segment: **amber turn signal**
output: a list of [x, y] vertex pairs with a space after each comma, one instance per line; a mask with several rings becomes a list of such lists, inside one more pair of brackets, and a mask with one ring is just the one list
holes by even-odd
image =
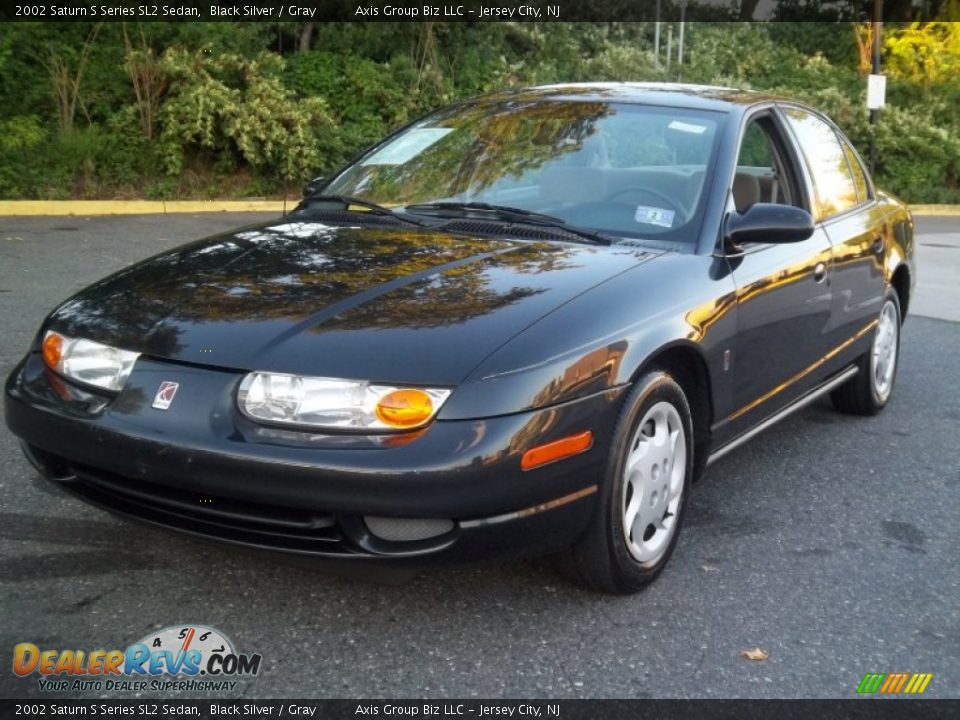
[[387, 425], [398, 428], [414, 428], [428, 421], [433, 413], [433, 403], [429, 394], [423, 390], [415, 389], [401, 389], [391, 392], [379, 399], [376, 406], [376, 415], [379, 420]]
[[43, 342], [42, 349], [42, 353], [45, 364], [52, 369], [57, 369], [62, 356], [63, 343], [64, 337], [54, 332], [49, 332]]
[[525, 471], [538, 467], [542, 465], [579, 454], [589, 449], [592, 445], [593, 436], [591, 431], [586, 431], [581, 433], [535, 447], [525, 452], [521, 461], [521, 468]]

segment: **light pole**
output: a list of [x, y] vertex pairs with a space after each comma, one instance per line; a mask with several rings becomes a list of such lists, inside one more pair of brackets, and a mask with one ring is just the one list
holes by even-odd
[[[882, 0], [874, 0], [872, 31], [873, 46], [872, 51], [872, 74], [879, 76], [881, 69], [881, 43], [882, 21]], [[876, 158], [875, 135], [879, 112], [879, 108], [871, 108], [869, 117], [871, 128], [870, 153], [870, 160], [871, 174], [875, 173], [876, 167]]]
[[672, 23], [668, 23], [667, 32], [667, 46], [666, 69], [667, 80], [670, 80], [669, 75], [670, 73], [672, 54], [673, 27]]
[[659, 72], [660, 62], [660, 0], [657, 0], [656, 4], [655, 19], [655, 33], [654, 42], [655, 64], [655, 70]]
[[685, 11], [687, 3], [687, 0], [681, 0], [681, 8], [680, 23], [678, 47], [678, 80], [682, 80], [682, 71], [684, 51], [685, 25]]

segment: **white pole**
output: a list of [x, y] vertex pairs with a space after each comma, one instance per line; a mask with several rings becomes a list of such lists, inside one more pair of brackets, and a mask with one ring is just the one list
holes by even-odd
[[660, 51], [660, 0], [657, 0], [656, 5], [655, 35], [654, 42], [655, 70], [659, 71]]
[[678, 55], [678, 66], [682, 67], [683, 63], [684, 47], [685, 16], [686, 0], [683, 0], [681, 7], [681, 13], [679, 34]]
[[673, 28], [672, 24], [668, 24], [667, 33], [667, 48], [666, 71], [669, 76], [671, 62], [672, 50], [672, 46]]

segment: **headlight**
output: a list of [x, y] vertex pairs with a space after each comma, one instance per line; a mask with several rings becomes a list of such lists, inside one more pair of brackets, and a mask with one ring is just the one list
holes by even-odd
[[83, 383], [116, 392], [122, 389], [139, 354], [135, 352], [125, 351], [86, 339], [69, 338], [59, 333], [49, 331], [45, 334], [42, 346], [43, 361], [49, 368], [70, 379]]
[[260, 372], [252, 372], [244, 378], [237, 393], [240, 410], [251, 419], [275, 423], [308, 426], [331, 429], [360, 429], [376, 431], [413, 429], [424, 425], [434, 417], [450, 393], [450, 389], [428, 388], [409, 388], [371, 384], [367, 382]]

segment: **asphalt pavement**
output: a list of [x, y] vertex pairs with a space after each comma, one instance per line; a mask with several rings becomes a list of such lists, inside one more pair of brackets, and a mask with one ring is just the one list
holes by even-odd
[[[824, 400], [791, 417], [711, 467], [693, 493], [685, 527], [672, 562], [656, 584], [635, 597], [598, 596], [565, 582], [546, 560], [427, 571], [399, 585], [317, 572], [118, 520], [48, 486], [23, 460], [11, 433], [0, 429], [0, 697], [41, 697], [36, 678], [19, 679], [9, 671], [14, 644], [28, 641], [46, 648], [122, 648], [154, 630], [189, 622], [216, 627], [231, 638], [239, 651], [263, 655], [262, 673], [239, 684], [243, 697], [810, 697], [851, 698], [865, 672], [933, 672], [926, 697], [960, 697], [960, 218], [919, 218], [920, 288], [904, 328], [900, 371], [893, 399], [883, 414], [868, 419], [837, 415]], [[117, 268], [188, 240], [258, 220], [254, 214], [179, 216], [0, 218], [0, 371], [5, 376], [21, 356], [45, 314], [64, 297]], [[737, 653], [757, 647], [770, 655], [765, 661], [750, 661]]]

